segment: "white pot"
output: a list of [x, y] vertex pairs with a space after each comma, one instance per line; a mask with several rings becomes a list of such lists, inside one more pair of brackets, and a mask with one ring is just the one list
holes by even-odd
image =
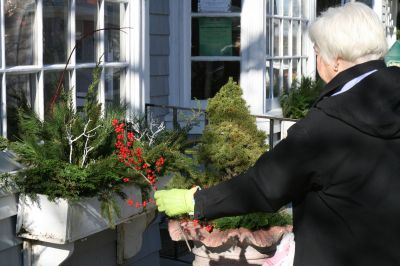
[[[76, 203], [70, 203], [64, 199], [59, 199], [55, 202], [49, 201], [45, 195], [38, 195], [37, 203], [30, 198], [21, 196], [18, 205], [16, 232], [19, 237], [58, 244], [62, 244], [69, 243], [88, 236], [108, 228], [110, 223], [101, 215], [101, 204], [97, 198], [86, 198]], [[121, 213], [115, 224], [119, 224], [128, 220], [132, 216], [142, 212], [142, 208], [137, 208], [130, 206], [123, 200], [119, 196], [115, 196], [118, 206], [120, 207]], [[124, 189], [127, 196], [135, 202], [142, 202], [141, 189], [135, 186], [131, 186]]]

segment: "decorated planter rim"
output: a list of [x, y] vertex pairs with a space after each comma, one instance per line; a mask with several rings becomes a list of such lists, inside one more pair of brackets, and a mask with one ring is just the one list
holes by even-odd
[[195, 223], [191, 220], [184, 220], [170, 219], [168, 222], [168, 229], [171, 239], [175, 241], [188, 240], [197, 241], [208, 247], [218, 247], [224, 245], [225, 243], [234, 241], [236, 244], [249, 245], [256, 247], [270, 247], [277, 244], [285, 233], [292, 232], [293, 225], [281, 226], [273, 226], [267, 229], [251, 230], [244, 228], [222, 230], [215, 229], [211, 232], [209, 232], [203, 227], [197, 223]]

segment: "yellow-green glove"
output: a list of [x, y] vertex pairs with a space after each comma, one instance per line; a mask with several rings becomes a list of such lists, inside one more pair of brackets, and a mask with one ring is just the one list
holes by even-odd
[[194, 200], [193, 196], [196, 191], [199, 188], [195, 187], [191, 189], [178, 189], [164, 190], [156, 191], [154, 195], [158, 209], [159, 211], [163, 211], [169, 216], [174, 216], [187, 213], [194, 213]]

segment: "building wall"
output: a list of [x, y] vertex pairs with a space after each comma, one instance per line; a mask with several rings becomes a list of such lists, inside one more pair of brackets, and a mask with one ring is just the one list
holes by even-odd
[[[77, 240], [74, 244], [74, 251], [71, 256], [59, 266], [113, 266], [117, 265], [117, 235], [116, 230], [109, 229], [90, 236], [81, 240]], [[159, 255], [159, 251], [161, 248], [159, 225], [159, 220], [156, 220], [147, 227], [142, 237], [142, 245], [140, 251], [133, 257], [123, 263], [126, 266], [156, 266], [160, 265]], [[1, 266], [4, 265], [0, 263]]]
[[169, 41], [170, 30], [169, 23], [169, 0], [150, 0], [150, 29], [149, 27], [150, 34], [150, 102], [156, 104], [168, 104], [169, 86], [169, 52], [170, 54]]
[[0, 236], [1, 234], [0, 243], [0, 265], [9, 266], [18, 266], [22, 265], [22, 243], [20, 239], [16, 237], [15, 231], [16, 225], [15, 227], [16, 221], [16, 215], [11, 216], [0, 220]]

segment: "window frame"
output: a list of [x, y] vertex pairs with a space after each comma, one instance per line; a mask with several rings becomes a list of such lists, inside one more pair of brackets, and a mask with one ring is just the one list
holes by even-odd
[[[270, 42], [269, 49], [271, 51], [266, 51], [265, 62], [265, 66], [270, 71], [265, 74], [269, 76], [269, 85], [269, 94], [266, 93], [265, 113], [274, 112], [281, 107], [278, 102], [279, 95], [274, 95], [274, 64], [279, 65], [278, 82], [277, 82], [279, 94], [283, 93], [284, 87], [284, 65], [287, 64], [287, 89], [290, 90], [293, 80], [293, 64], [296, 60], [297, 68], [297, 73], [301, 74], [296, 76], [296, 80], [300, 80], [301, 76], [315, 76], [315, 72], [309, 71], [315, 68], [314, 52], [310, 52], [311, 43], [308, 39], [305, 32], [302, 28], [302, 24], [307, 25], [311, 19], [315, 16], [316, 9], [311, 8], [316, 5], [313, 1], [295, 0], [289, 0], [281, 3], [278, 10], [275, 14], [275, 1], [267, 1], [268, 8], [265, 9], [265, 23], [271, 22], [270, 30], [266, 32], [266, 40]], [[278, 21], [278, 55], [275, 54], [274, 38], [275, 36], [274, 25], [274, 21]], [[287, 55], [284, 51], [284, 22], [288, 22], [287, 42], [288, 40]], [[294, 1], [300, 9], [300, 17], [293, 14]], [[293, 40], [296, 34], [297, 45], [296, 52], [301, 51], [293, 56]], [[294, 23], [300, 23], [296, 33], [292, 32]], [[285, 16], [284, 5], [288, 4], [288, 10]], [[314, 10], [313, 15], [309, 10]]]
[[[121, 61], [109, 62], [102, 60], [99, 66], [103, 69], [100, 79], [98, 90], [98, 100], [105, 108], [105, 72], [110, 69], [119, 68], [127, 69], [120, 79], [120, 93], [121, 101], [126, 103], [128, 116], [134, 112], [144, 113], [145, 102], [149, 99], [148, 85], [149, 81], [149, 4], [147, 0], [97, 0], [97, 22], [96, 29], [104, 29], [105, 17], [105, 3], [123, 3], [125, 7], [125, 14], [120, 18], [124, 33], [121, 33], [120, 44]], [[26, 66], [15, 66], [7, 67], [5, 60], [5, 0], [0, 0], [0, 64], [1, 98], [0, 123], [2, 136], [7, 137], [7, 89], [6, 78], [8, 74], [36, 74], [35, 95], [35, 101], [32, 107], [40, 119], [44, 120], [44, 74], [48, 71], [62, 71], [66, 69], [65, 77], [68, 79], [68, 83], [73, 95], [73, 104], [76, 109], [76, 72], [80, 69], [94, 68], [100, 59], [100, 55], [104, 55], [105, 44], [104, 31], [99, 31], [95, 47], [96, 51], [95, 56], [96, 62], [86, 63], [76, 63], [76, 51], [74, 51], [68, 64], [52, 64], [44, 65], [43, 60], [43, 0], [36, 0], [36, 10], [33, 28], [34, 36], [34, 64]], [[76, 0], [68, 0], [67, 28], [69, 32], [66, 48], [67, 57], [71, 54], [76, 42]]]
[[[243, 96], [250, 105], [250, 110], [252, 114], [264, 114], [267, 112], [266, 105], [267, 98], [265, 94], [266, 55], [266, 40], [267, 36], [266, 27], [266, 6], [269, 0], [243, 0], [240, 18], [241, 30], [241, 52], [239, 58], [232, 56], [232, 60], [240, 59], [240, 84], [243, 89]], [[191, 100], [191, 60], [206, 59], [210, 60], [218, 57], [191, 57], [191, 21], [192, 17], [196, 17], [203, 16], [203, 13], [192, 13], [191, 5], [191, 1], [183, 0], [177, 0], [175, 1], [170, 1], [170, 59], [169, 63], [170, 75], [169, 85], [170, 89], [169, 104], [179, 106], [192, 108], [200, 107], [205, 108], [207, 104], [207, 100], [195, 101]], [[303, 53], [309, 57], [306, 64], [303, 67], [302, 75], [315, 75], [315, 60], [312, 45], [309, 41], [304, 41]], [[309, 21], [315, 17], [315, 0], [308, 1], [305, 11], [305, 15]], [[212, 13], [213, 16], [237, 16], [237, 14], [223, 13]], [[244, 48], [252, 46], [251, 50]], [[224, 60], [229, 57], [220, 57]], [[303, 39], [305, 34], [301, 32]]]

